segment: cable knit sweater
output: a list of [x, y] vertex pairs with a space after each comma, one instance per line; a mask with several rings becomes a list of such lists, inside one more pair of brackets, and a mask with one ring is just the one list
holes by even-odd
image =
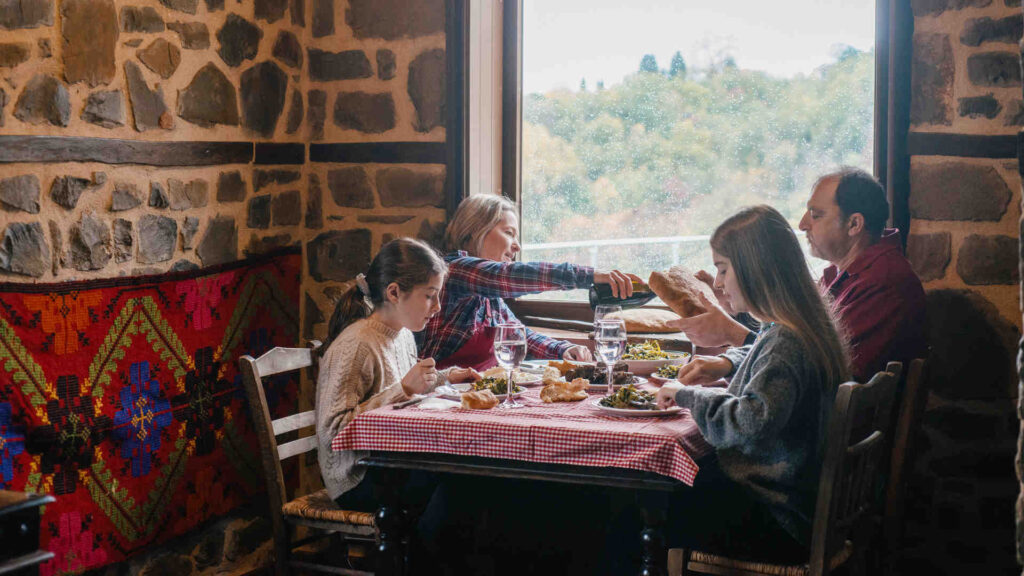
[[777, 521], [802, 544], [809, 545], [827, 425], [835, 397], [835, 388], [821, 386], [823, 370], [809, 362], [805, 346], [788, 328], [773, 326], [764, 330], [753, 345], [732, 349], [723, 354], [736, 368], [728, 388], [688, 386], [678, 391], [675, 398], [678, 405], [689, 409], [703, 435], [716, 449], [721, 470], [730, 478], [748, 489], [769, 507]]
[[354, 451], [332, 452], [330, 445], [332, 440], [343, 427], [362, 412], [407, 399], [401, 384], [402, 379], [417, 361], [417, 351], [413, 334], [408, 329], [394, 330], [372, 316], [351, 324], [332, 342], [321, 360], [317, 385], [316, 412], [316, 425], [319, 444], [319, 464], [326, 489], [333, 500], [354, 487], [363, 479], [364, 469], [354, 464], [364, 455]]

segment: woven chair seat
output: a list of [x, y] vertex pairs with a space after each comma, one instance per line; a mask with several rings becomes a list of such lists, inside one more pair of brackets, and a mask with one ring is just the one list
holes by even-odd
[[[782, 565], [735, 559], [695, 550], [691, 553], [690, 562], [702, 564], [728, 571], [728, 570], [739, 571], [751, 574], [762, 574], [768, 576], [806, 576], [809, 572], [809, 565]], [[844, 546], [829, 560], [830, 570], [834, 570], [848, 560], [852, 553], [853, 546], [850, 541], [846, 541]]]
[[299, 497], [282, 506], [282, 514], [287, 517], [295, 517], [313, 520], [319, 520], [333, 522], [341, 522], [355, 525], [374, 526], [374, 514], [369, 512], [342, 510], [336, 504], [328, 495], [325, 488], [316, 492]]

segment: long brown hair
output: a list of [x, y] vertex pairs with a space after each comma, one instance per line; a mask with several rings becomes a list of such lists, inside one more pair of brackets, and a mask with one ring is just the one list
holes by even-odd
[[446, 229], [445, 242], [445, 250], [449, 251], [464, 250], [472, 256], [479, 256], [482, 238], [499, 223], [504, 213], [508, 211], [516, 214], [516, 205], [510, 200], [502, 196], [487, 194], [476, 194], [465, 199], [461, 202]]
[[729, 259], [742, 295], [753, 315], [761, 320], [775, 322], [791, 330], [804, 344], [816, 365], [821, 367], [827, 379], [822, 384], [834, 388], [849, 378], [849, 361], [845, 343], [837, 328], [830, 308], [813, 280], [793, 229], [779, 212], [766, 204], [743, 209], [720, 224], [711, 237], [710, 244], [717, 253]]
[[364, 294], [355, 282], [338, 300], [328, 326], [328, 334], [321, 351], [325, 351], [344, 329], [356, 321], [370, 316], [373, 310], [384, 303], [386, 287], [395, 282], [402, 291], [411, 291], [415, 286], [428, 283], [433, 276], [446, 274], [447, 265], [430, 246], [416, 239], [402, 237], [385, 244], [374, 258], [365, 275], [365, 279], [369, 294]]

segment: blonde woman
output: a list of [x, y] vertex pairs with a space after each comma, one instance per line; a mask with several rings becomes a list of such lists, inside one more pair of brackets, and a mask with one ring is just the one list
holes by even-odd
[[[594, 282], [611, 284], [613, 295], [632, 295], [632, 281], [640, 278], [617, 271], [604, 272], [585, 266], [539, 262], [516, 262], [515, 257], [520, 250], [518, 218], [515, 205], [505, 197], [492, 195], [473, 195], [461, 203], [447, 229], [445, 241], [448, 254], [444, 257], [449, 272], [443, 289], [441, 313], [429, 321], [424, 331], [416, 334], [420, 357], [434, 357], [439, 369], [455, 365], [482, 370], [495, 366], [493, 347], [496, 325], [517, 320], [503, 300], [548, 291], [587, 288]], [[592, 356], [588, 348], [552, 338], [527, 330], [528, 357], [591, 360]]]
[[[723, 291], [733, 311], [750, 313], [763, 324], [754, 344], [730, 350], [718, 357], [697, 357], [679, 372], [679, 384], [667, 384], [656, 394], [661, 407], [678, 405], [689, 409], [707, 441], [716, 448], [718, 468], [725, 478], [714, 486], [695, 490], [686, 504], [694, 529], [681, 528], [686, 544], [729, 548], [734, 533], [753, 534], [770, 552], [799, 554], [808, 548], [826, 430], [838, 385], [850, 377], [846, 348], [827, 305], [812, 278], [794, 232], [782, 215], [767, 205], [746, 208], [723, 222], [709, 240], [716, 272], [715, 289]], [[732, 377], [727, 389], [701, 386], [724, 377]], [[705, 515], [694, 514], [703, 507], [710, 508]]]

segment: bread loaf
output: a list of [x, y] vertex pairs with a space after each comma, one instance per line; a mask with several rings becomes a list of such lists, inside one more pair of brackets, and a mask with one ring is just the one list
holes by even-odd
[[679, 330], [669, 326], [669, 322], [680, 319], [679, 315], [671, 311], [653, 308], [638, 308], [607, 314], [605, 318], [623, 320], [626, 329], [629, 334], [642, 333], [669, 333], [676, 332]]
[[541, 400], [546, 403], [561, 402], [571, 402], [585, 400], [588, 396], [586, 389], [589, 383], [586, 379], [579, 378], [569, 382], [558, 380], [546, 381], [545, 385], [540, 394]]
[[691, 271], [682, 266], [677, 265], [664, 272], [655, 271], [651, 273], [648, 283], [652, 290], [674, 311], [684, 318], [691, 317], [708, 311], [700, 302], [698, 294], [703, 293], [712, 303], [715, 297], [711, 287], [701, 281], [696, 279]]
[[466, 392], [461, 395], [462, 408], [473, 409], [490, 409], [497, 405], [499, 401], [495, 395], [488, 389], [478, 391]]

